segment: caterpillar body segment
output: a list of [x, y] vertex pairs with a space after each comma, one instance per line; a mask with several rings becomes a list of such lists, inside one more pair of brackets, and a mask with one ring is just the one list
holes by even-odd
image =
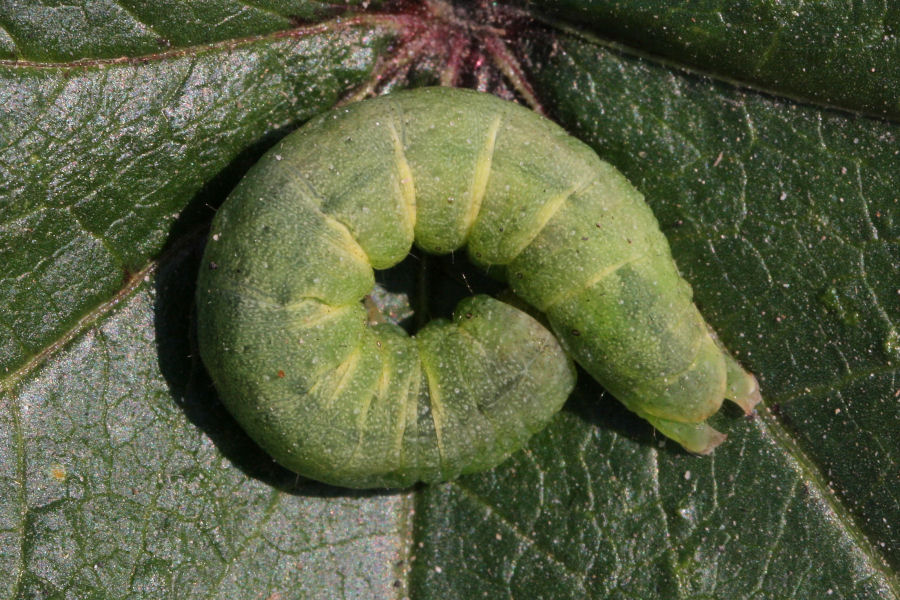
[[[277, 145], [252, 169], [216, 215], [204, 261], [198, 285], [198, 328], [201, 354], [225, 404], [257, 442], [285, 466], [311, 478], [349, 487], [404, 487], [416, 481], [433, 482], [492, 467], [518, 449], [558, 411], [575, 383], [569, 355], [628, 407], [693, 452], [707, 453], [724, 438], [704, 423], [727, 396], [750, 411], [759, 397], [755, 381], [722, 349], [693, 304], [689, 285], [679, 276], [666, 241], [644, 199], [619, 172], [557, 126], [526, 109], [485, 94], [445, 88], [427, 88], [362, 102], [321, 115]], [[503, 273], [514, 293], [546, 316], [554, 334], [519, 309], [482, 295], [461, 302], [452, 320], [433, 321], [411, 338], [391, 324], [368, 325], [361, 299], [373, 288], [373, 268], [386, 269], [404, 259], [414, 244], [430, 253], [448, 253], [465, 247], [473, 261], [494, 273]]]

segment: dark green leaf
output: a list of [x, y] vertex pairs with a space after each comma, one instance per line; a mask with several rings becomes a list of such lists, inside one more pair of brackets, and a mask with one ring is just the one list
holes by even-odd
[[248, 161], [280, 131], [333, 104], [342, 93], [368, 75], [384, 34], [336, 25], [319, 33], [300, 30], [293, 35], [156, 56], [151, 59], [44, 67], [0, 65], [0, 266], [0, 303], [7, 308], [0, 316], [0, 372], [9, 372], [48, 346], [89, 310], [114, 295], [128, 278], [162, 248], [179, 216], [193, 198], [194, 216], [181, 216], [182, 228], [213, 213], [207, 202], [221, 202], [221, 192], [236, 181]]
[[49, 0], [14, 0], [0, 5], [0, 59], [55, 62], [128, 56], [153, 55], [173, 48], [203, 44], [281, 31], [301, 23], [336, 14], [362, 0], [260, 0], [250, 3], [233, 0], [157, 0], [150, 2], [139, 0], [98, 0], [79, 3], [61, 3]]
[[812, 2], [771, 2], [764, 0], [734, 0], [724, 3], [713, 0], [702, 0], [685, 3], [662, 0], [528, 0], [529, 5], [645, 52], [659, 55], [674, 63], [684, 65], [787, 95], [894, 117], [900, 116], [900, 60], [900, 5], [894, 2], [849, 4], [832, 0]]

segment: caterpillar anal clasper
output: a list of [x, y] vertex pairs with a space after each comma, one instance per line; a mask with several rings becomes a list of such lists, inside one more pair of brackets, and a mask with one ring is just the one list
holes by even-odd
[[[417, 481], [434, 482], [493, 467], [525, 444], [562, 406], [575, 384], [574, 359], [630, 409], [694, 453], [708, 453], [725, 438], [704, 422], [728, 397], [749, 412], [760, 398], [755, 379], [722, 349], [694, 305], [690, 287], [678, 274], [667, 243], [644, 199], [618, 171], [555, 124], [522, 107], [485, 94], [449, 88], [425, 88], [365, 101], [321, 115], [281, 141], [252, 168], [215, 216], [198, 283], [198, 332], [201, 355], [225, 405], [251, 436], [281, 464], [307, 477], [347, 487], [405, 487]], [[513, 293], [545, 315], [553, 332], [523, 311], [484, 295], [463, 300], [451, 321], [434, 320], [412, 337], [394, 325], [368, 325], [362, 300], [374, 285], [373, 269], [389, 268], [406, 257], [414, 243], [425, 252], [444, 254], [465, 247], [473, 262], [504, 274]]]

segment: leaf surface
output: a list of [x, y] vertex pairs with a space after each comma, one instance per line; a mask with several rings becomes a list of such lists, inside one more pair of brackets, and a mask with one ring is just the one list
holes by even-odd
[[[754, 1], [666, 10], [649, 3], [529, 3], [525, 12], [560, 20], [530, 24], [507, 41], [526, 66], [528, 81], [552, 117], [622, 170], [647, 197], [703, 312], [728, 348], [760, 379], [765, 403], [754, 420], [726, 407], [712, 424], [730, 436], [711, 458], [691, 457], [656, 435], [585, 375], [563, 413], [522, 452], [492, 472], [409, 492], [354, 493], [313, 484], [279, 468], [247, 438], [221, 407], [192, 346], [192, 297], [206, 223], [233, 185], [266, 147], [299, 123], [380, 77], [395, 58], [397, 28], [391, 18], [331, 18], [342, 6], [284, 0], [142, 3], [85, 0], [78, 9], [49, 2], [21, 2], [0, 7], [0, 105], [0, 498], [0, 593], [2, 597], [345, 598], [900, 598], [900, 384], [900, 147], [895, 120], [898, 58], [891, 9], [869, 6], [848, 11], [831, 2], [765, 7]], [[426, 72], [442, 63], [416, 54]]]
[[560, 17], [596, 33], [671, 62], [775, 93], [894, 118], [900, 117], [900, 67], [896, 59], [900, 50], [900, 7], [895, 3], [849, 3], [832, 0], [813, 2], [771, 2], [764, 0], [704, 0], [681, 3], [662, 0], [529, 0], [528, 5], [540, 12]]

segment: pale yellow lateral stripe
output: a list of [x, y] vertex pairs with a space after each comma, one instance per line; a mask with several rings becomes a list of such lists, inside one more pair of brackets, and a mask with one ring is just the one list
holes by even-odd
[[323, 211], [321, 206], [325, 199], [317, 193], [313, 186], [299, 170], [295, 169], [290, 169], [292, 174], [308, 191], [312, 199], [318, 201], [319, 205], [314, 207], [326, 220], [326, 221], [338, 234], [342, 239], [343, 244], [348, 247], [350, 253], [361, 262], [370, 267], [370, 262], [368, 256], [345, 224], [340, 221], [331, 214]]
[[[356, 309], [356, 304], [337, 307], [333, 307], [323, 303], [317, 299], [310, 299], [302, 298], [284, 307], [288, 317], [285, 328], [292, 335], [300, 335], [299, 343], [303, 343], [304, 336], [308, 334], [310, 330], [323, 325], [344, 313]], [[311, 396], [319, 388], [330, 380], [328, 376], [331, 371], [337, 371], [345, 367], [343, 363], [332, 369], [326, 364], [320, 364], [310, 372], [305, 374], [307, 381], [313, 381], [312, 385], [303, 393]], [[306, 300], [311, 300], [319, 306], [318, 311], [314, 314], [302, 316], [293, 312], [300, 310], [301, 304]], [[328, 406], [333, 402], [333, 398], [329, 401]]]
[[340, 380], [325, 405], [325, 408], [331, 408], [339, 395], [343, 392], [355, 371], [359, 362], [361, 351], [358, 345], [337, 368], [335, 372], [339, 374]]
[[584, 186], [580, 185], [575, 185], [559, 195], [553, 197], [548, 201], [542, 205], [534, 216], [533, 220], [536, 227], [534, 231], [534, 235], [527, 241], [529, 242], [540, 233], [546, 225], [558, 211], [564, 203], [567, 200]]
[[[406, 386], [407, 395], [403, 409], [403, 421], [396, 434], [395, 445], [396, 456], [400, 457], [403, 471], [412, 479], [420, 479], [424, 460], [421, 444], [419, 440], [418, 406], [421, 383], [421, 362], [418, 355], [413, 364], [413, 368]], [[410, 432], [410, 439], [414, 441], [407, 446], [404, 453], [403, 441], [407, 436]], [[405, 463], [403, 460], [405, 454]]]
[[367, 432], [366, 421], [368, 417], [368, 413], [375, 398], [380, 402], [387, 398], [391, 378], [393, 374], [390, 361], [384, 358], [384, 348], [379, 346], [381, 357], [379, 359], [382, 365], [382, 370], [376, 385], [374, 393], [370, 393], [364, 403], [361, 412], [357, 421], [358, 438], [356, 446], [348, 459], [348, 463], [352, 461], [357, 455], [363, 444], [365, 433]]
[[464, 220], [464, 239], [468, 238], [480, 211], [486, 190], [491, 169], [496, 140], [502, 121], [501, 115], [497, 114], [489, 127], [485, 141], [476, 160], [474, 173], [469, 191], [469, 208]]
[[323, 324], [333, 319], [342, 313], [355, 308], [356, 305], [336, 306], [329, 305], [316, 298], [304, 297], [283, 306], [284, 310], [290, 317], [292, 313], [299, 312], [305, 303], [311, 301], [318, 305], [316, 313], [305, 316], [299, 324], [301, 329], [309, 329]]
[[422, 365], [429, 383], [429, 398], [431, 406], [431, 410], [441, 465], [445, 464], [445, 450], [442, 439], [442, 428], [445, 421], [444, 408], [442, 404], [438, 387], [436, 383], [436, 378], [423, 359]]
[[596, 176], [592, 175], [583, 182], [572, 186], [564, 192], [551, 198], [538, 209], [533, 218], [533, 223], [535, 226], [518, 245], [509, 261], [511, 262], [539, 235], [568, 199], [588, 188], [595, 181]]
[[357, 434], [357, 440], [353, 450], [349, 454], [340, 467], [336, 467], [333, 471], [333, 474], [342, 474], [348, 472], [348, 467], [353, 467], [353, 464], [363, 447], [365, 436], [368, 430], [367, 423], [368, 413], [375, 398], [382, 400], [386, 397], [390, 379], [390, 369], [387, 361], [381, 360], [384, 367], [381, 374], [375, 383], [375, 387], [369, 390], [362, 404], [362, 409], [359, 414], [356, 424]]
[[328, 224], [342, 237], [343, 247], [346, 250], [359, 262], [371, 268], [371, 264], [368, 256], [356, 239], [345, 225], [330, 215], [325, 214]]
[[[418, 384], [419, 373], [418, 368], [418, 360], [415, 364], [416, 368], [409, 375], [405, 386], [406, 396], [404, 400], [396, 400], [402, 402], [402, 406], [398, 409], [398, 416], [394, 435], [393, 452], [395, 456], [402, 457], [402, 443], [409, 423], [413, 421], [416, 413], [416, 407], [419, 389]], [[411, 390], [411, 384], [415, 382], [414, 390]]]
[[365, 436], [368, 430], [366, 423], [368, 416], [374, 397], [381, 399], [384, 394], [384, 371], [376, 384], [376, 388], [372, 389], [366, 396], [362, 404], [362, 408], [358, 417], [356, 425], [357, 432], [357, 441], [353, 449], [341, 467], [335, 469], [335, 473], [345, 472], [347, 466], [351, 466], [363, 447]]
[[383, 347], [380, 347], [382, 356], [381, 361], [383, 365], [381, 374], [377, 384], [377, 398], [381, 399], [385, 399], [389, 390], [391, 379], [394, 375], [394, 371], [391, 367], [391, 362], [384, 357], [384, 351]]
[[[365, 425], [372, 402], [375, 397], [381, 398], [381, 382], [382, 376], [367, 396], [362, 405], [362, 409], [357, 420], [357, 428], [359, 432], [358, 442], [361, 446], [366, 429]], [[360, 446], [357, 447], [352, 454], [355, 455]]]
[[392, 119], [388, 124], [392, 139], [394, 150], [394, 162], [397, 174], [397, 179], [395, 183], [400, 201], [400, 216], [402, 220], [402, 226], [410, 239], [413, 237], [416, 220], [416, 200], [415, 183], [412, 171], [406, 159], [402, 141]]
[[[662, 380], [666, 383], [676, 380], [682, 375], [693, 369], [698, 365], [701, 358], [700, 347], [705, 338], [702, 336], [698, 336], [698, 342], [693, 345], [694, 357], [690, 364], [674, 373], [654, 377], [649, 381], [658, 380]], [[642, 407], [642, 411], [654, 417], [672, 421], [672, 415], [659, 414], [662, 412], [654, 406]], [[727, 370], [725, 370], [719, 382], [719, 391], [715, 392], [717, 397], [723, 397], [727, 388]], [[716, 408], [709, 414], [703, 417], [704, 420], [717, 412], [720, 408]]]
[[542, 312], [546, 312], [553, 306], [591, 287], [606, 277], [612, 274], [619, 269], [631, 263], [647, 258], [647, 255], [640, 255], [602, 269], [585, 282], [582, 286], [566, 290], [550, 300], [541, 308]]

